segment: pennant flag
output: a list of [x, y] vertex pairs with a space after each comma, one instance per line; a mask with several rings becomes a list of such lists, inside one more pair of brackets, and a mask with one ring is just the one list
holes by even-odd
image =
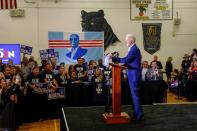
[[[101, 59], [103, 58], [104, 46], [104, 33], [102, 32], [82, 32], [78, 33], [62, 32], [48, 32], [48, 47], [50, 48], [54, 48], [57, 53], [58, 51], [59, 55], [59, 62], [63, 62], [67, 64], [71, 64], [76, 63], [76, 61], [78, 57], [82, 57], [85, 58], [86, 61], [93, 60], [97, 60], [101, 58]], [[73, 34], [75, 36], [79, 39], [77, 42], [77, 48], [73, 48], [71, 43], [70, 40], [70, 36], [71, 38]]]
[[17, 8], [17, 0], [0, 0], [0, 9], [13, 9]]

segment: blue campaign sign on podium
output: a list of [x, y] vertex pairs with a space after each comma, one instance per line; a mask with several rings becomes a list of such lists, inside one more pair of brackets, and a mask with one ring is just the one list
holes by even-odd
[[78, 33], [62, 32], [48, 32], [48, 47], [50, 48], [54, 48], [55, 51], [59, 53], [59, 63], [63, 62], [67, 64], [74, 64], [77, 62], [77, 58], [80, 57], [84, 58], [87, 61], [94, 59], [92, 60], [97, 60], [101, 58], [103, 58], [104, 46], [104, 33], [102, 32], [82, 32]]

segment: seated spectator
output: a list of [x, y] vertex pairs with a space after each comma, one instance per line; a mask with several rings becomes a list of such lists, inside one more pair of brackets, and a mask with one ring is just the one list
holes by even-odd
[[146, 74], [148, 70], [148, 61], [143, 61], [142, 66], [142, 80], [144, 81], [146, 77]]
[[178, 69], [174, 69], [172, 74], [172, 78], [171, 79], [169, 88], [171, 92], [172, 90], [172, 92], [176, 91], [177, 87], [178, 89], [179, 83], [179, 73]]
[[162, 73], [160, 69], [158, 69], [157, 64], [156, 60], [155, 62], [154, 60], [151, 65], [151, 68], [148, 69], [146, 75], [146, 80], [163, 80], [163, 78]]

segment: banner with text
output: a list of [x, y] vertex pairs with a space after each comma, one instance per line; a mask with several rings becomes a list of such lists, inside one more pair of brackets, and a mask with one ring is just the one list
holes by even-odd
[[155, 19], [160, 20], [172, 20], [173, 18], [173, 0], [130, 0], [130, 14], [131, 20], [151, 20]]

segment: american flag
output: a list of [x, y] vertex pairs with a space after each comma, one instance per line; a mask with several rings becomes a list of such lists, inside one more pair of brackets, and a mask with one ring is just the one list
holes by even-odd
[[[79, 36], [80, 40], [79, 45], [80, 47], [89, 48], [103, 47], [103, 42], [104, 44], [103, 37], [103, 33], [93, 32], [89, 33], [91, 32], [84, 32], [82, 33], [77, 33]], [[48, 47], [51, 48], [70, 48], [71, 46], [69, 39], [70, 34], [71, 34], [73, 33], [57, 32], [49, 32], [48, 35]]]
[[13, 9], [17, 8], [17, 0], [0, 0], [0, 9]]

